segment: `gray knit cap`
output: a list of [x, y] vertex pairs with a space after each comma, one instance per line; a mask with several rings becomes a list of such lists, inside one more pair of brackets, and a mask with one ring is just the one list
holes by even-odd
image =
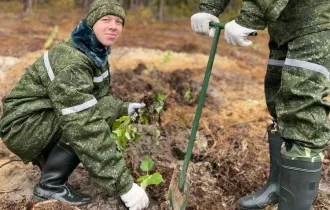
[[104, 16], [109, 15], [114, 15], [120, 17], [123, 21], [124, 24], [125, 20], [125, 11], [117, 1], [118, 0], [94, 0], [90, 6], [89, 7], [88, 13], [86, 18], [87, 24], [91, 27], [101, 18]]

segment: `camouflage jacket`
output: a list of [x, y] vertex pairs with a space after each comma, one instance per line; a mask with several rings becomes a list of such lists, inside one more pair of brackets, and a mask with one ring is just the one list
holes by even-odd
[[[281, 45], [295, 38], [308, 34], [330, 29], [330, 0], [271, 0], [267, 1], [263, 0], [243, 0], [243, 4], [239, 14], [236, 18], [236, 22], [241, 25], [248, 28], [261, 30], [268, 27], [269, 33], [273, 40], [275, 40], [280, 45]], [[218, 17], [224, 10], [230, 0], [199, 0], [200, 11], [212, 14]]]
[[116, 118], [127, 114], [128, 103], [125, 103], [111, 95], [109, 90], [110, 80], [109, 65], [107, 61], [110, 50], [103, 47], [85, 21], [81, 21], [73, 32], [70, 40], [56, 46], [47, 52], [32, 65], [27, 70], [18, 83], [4, 101], [4, 112], [0, 124], [0, 133], [7, 147], [20, 156], [24, 162], [28, 162], [38, 154], [54, 135], [54, 130], [61, 129], [64, 137], [72, 147], [92, 178], [99, 184], [113, 194], [124, 194], [131, 188], [133, 181], [129, 171], [126, 167], [122, 154], [116, 148], [116, 142], [111, 136], [111, 126]]

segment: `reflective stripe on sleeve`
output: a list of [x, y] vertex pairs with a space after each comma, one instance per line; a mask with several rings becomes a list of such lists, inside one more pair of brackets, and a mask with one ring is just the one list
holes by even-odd
[[268, 61], [268, 65], [280, 66], [284, 66], [284, 62], [286, 61], [282, 60], [269, 59]]
[[93, 99], [86, 102], [82, 104], [67, 108], [61, 110], [63, 115], [66, 115], [82, 111], [91, 107], [97, 104], [97, 101], [94, 97]]
[[290, 59], [287, 58], [284, 64], [290, 66], [302, 68], [308, 69], [322, 74], [329, 80], [329, 74], [328, 70], [324, 66], [317, 64], [305, 61], [300, 60]]
[[94, 77], [93, 80], [93, 82], [97, 83], [101, 82], [106, 78], [109, 76], [109, 72], [108, 71], [104, 71], [106, 72], [102, 73], [102, 75], [98, 77]]
[[54, 74], [51, 67], [49, 60], [48, 53], [48, 51], [44, 54], [43, 58], [46, 69], [49, 77], [51, 81], [54, 79]]

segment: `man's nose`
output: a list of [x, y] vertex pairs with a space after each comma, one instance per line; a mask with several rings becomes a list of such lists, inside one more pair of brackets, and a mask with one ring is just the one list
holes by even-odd
[[114, 20], [110, 21], [109, 22], [108, 28], [110, 29], [114, 29], [112, 30], [117, 29], [116, 25], [116, 21], [112, 21]]

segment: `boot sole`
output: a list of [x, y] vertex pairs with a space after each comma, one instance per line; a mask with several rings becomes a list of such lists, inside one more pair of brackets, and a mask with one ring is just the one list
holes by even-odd
[[32, 201], [37, 202], [42, 202], [47, 200], [49, 199], [42, 198], [38, 196], [34, 195], [32, 197]]
[[[41, 202], [46, 201], [51, 199], [47, 199], [34, 195], [33, 195], [31, 200], [34, 202]], [[91, 201], [85, 202], [87, 203], [73, 204], [68, 202], [62, 201], [60, 202], [64, 202], [67, 203], [71, 205], [78, 206], [86, 205], [90, 203], [91, 203]]]

